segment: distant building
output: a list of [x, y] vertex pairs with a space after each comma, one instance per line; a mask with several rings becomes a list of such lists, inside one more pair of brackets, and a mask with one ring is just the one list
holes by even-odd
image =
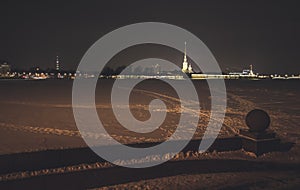
[[193, 73], [192, 65], [188, 63], [187, 59], [186, 48], [186, 41], [185, 43], [185, 47], [184, 56], [184, 60], [182, 64], [182, 72], [187, 73]]
[[11, 66], [5, 62], [1, 64], [0, 65], [0, 75], [8, 75], [11, 70]]
[[250, 69], [245, 69], [241, 72], [230, 72], [229, 75], [237, 75], [241, 77], [257, 77], [256, 73], [255, 75], [253, 71], [253, 67], [254, 66], [250, 65]]

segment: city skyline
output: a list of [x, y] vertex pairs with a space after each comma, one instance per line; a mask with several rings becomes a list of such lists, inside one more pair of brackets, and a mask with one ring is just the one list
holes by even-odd
[[[8, 61], [13, 67], [23, 69], [38, 66], [44, 69], [53, 67], [56, 54], [62, 58], [61, 62], [66, 70], [75, 70], [85, 52], [97, 40], [108, 32], [128, 24], [151, 21], [170, 23], [189, 30], [202, 40], [213, 53], [223, 71], [238, 71], [252, 64], [261, 73], [298, 73], [300, 57], [297, 46], [300, 42], [299, 33], [299, 14], [297, 10], [297, 1], [253, 1], [249, 2], [229, 1], [203, 1], [197, 2], [187, 1], [183, 3], [179, 1], [153, 1], [149, 2], [131, 1], [130, 3], [121, 1], [80, 3], [50, 2], [37, 3], [22, 2], [16, 4], [8, 2], [1, 2], [2, 11], [0, 19], [4, 30], [0, 30], [0, 40], [6, 45], [0, 46], [0, 60]], [[162, 55], [157, 50], [150, 49], [149, 54], [168, 58], [180, 66], [182, 59], [181, 55], [170, 54]], [[135, 56], [141, 53], [143, 49], [131, 50], [135, 53], [124, 58], [124, 63], [136, 59]]]

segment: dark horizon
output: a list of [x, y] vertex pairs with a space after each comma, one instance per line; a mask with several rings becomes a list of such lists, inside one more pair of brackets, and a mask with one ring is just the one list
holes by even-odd
[[[300, 69], [299, 63], [300, 57], [299, 52], [300, 14], [298, 10], [297, 1], [225, 1], [150, 1], [135, 1], [125, 2], [115, 0], [111, 1], [75, 2], [70, 3], [62, 2], [24, 2], [14, 3], [7, 1], [1, 1], [2, 10], [0, 19], [2, 24], [0, 32], [0, 39], [3, 44], [0, 48], [0, 60], [8, 61], [14, 68], [23, 69], [38, 66], [43, 69], [54, 68], [56, 55], [60, 56], [62, 68], [66, 70], [75, 70], [83, 55], [94, 42], [107, 33], [122, 26], [139, 22], [163, 22], [176, 25], [186, 29], [193, 33], [203, 41], [213, 53], [223, 71], [237, 71], [247, 68], [252, 63], [256, 72], [263, 73], [298, 74]], [[177, 57], [168, 57], [180, 65], [182, 57], [178, 55]], [[127, 61], [139, 56], [132, 54]], [[156, 50], [149, 54], [157, 54]]]

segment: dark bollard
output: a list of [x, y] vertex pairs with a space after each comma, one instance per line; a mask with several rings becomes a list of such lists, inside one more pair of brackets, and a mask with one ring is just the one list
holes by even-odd
[[268, 129], [268, 128], [270, 124], [270, 118], [268, 114], [264, 111], [259, 109], [254, 109], [247, 114], [246, 119], [246, 123], [249, 129], [247, 130], [240, 130], [240, 132], [239, 133], [242, 139], [242, 146], [244, 150], [249, 151], [254, 153], [258, 156], [268, 152], [279, 150], [280, 140], [281, 139], [277, 138], [275, 133]]

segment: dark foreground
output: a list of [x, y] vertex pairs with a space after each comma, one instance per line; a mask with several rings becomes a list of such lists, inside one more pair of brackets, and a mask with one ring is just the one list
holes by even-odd
[[[0, 81], [1, 94], [0, 131], [1, 143], [0, 152], [1, 168], [0, 189], [82, 189], [93, 188], [114, 189], [262, 189], [298, 189], [300, 185], [299, 175], [300, 171], [299, 126], [299, 90], [297, 81], [231, 81], [227, 86], [228, 95], [226, 115], [224, 123], [219, 136], [220, 139], [235, 137], [239, 129], [246, 128], [244, 121], [245, 115], [254, 108], [261, 108], [268, 112], [272, 119], [271, 127], [286, 146], [279, 151], [264, 154], [258, 157], [240, 148], [235, 148], [225, 143], [221, 143], [207, 153], [201, 154], [195, 151], [197, 146], [185, 150], [170, 161], [155, 167], [143, 169], [131, 169], [115, 166], [102, 160], [87, 148], [76, 127], [72, 113], [71, 100], [71, 81]], [[123, 143], [140, 143], [145, 142], [154, 143], [165, 140], [174, 131], [172, 127], [178, 115], [176, 103], [172, 102], [176, 96], [162, 84], [152, 80], [139, 88], [134, 97], [131, 108], [134, 115], [143, 119], [147, 118], [147, 102], [153, 98], [162, 98], [171, 110], [166, 122], [167, 128], [160, 128], [156, 132], [137, 137], [129, 131], [119, 127], [112, 114], [108, 101], [109, 88], [98, 88], [96, 102], [99, 115], [116, 139]], [[196, 141], [201, 137], [209, 118], [209, 94], [203, 81], [195, 81], [195, 85], [199, 94], [201, 103], [201, 119], [198, 124], [198, 128], [194, 137]], [[148, 87], [159, 94], [155, 97], [145, 91]], [[107, 80], [104, 87], [110, 86], [113, 81]]]

